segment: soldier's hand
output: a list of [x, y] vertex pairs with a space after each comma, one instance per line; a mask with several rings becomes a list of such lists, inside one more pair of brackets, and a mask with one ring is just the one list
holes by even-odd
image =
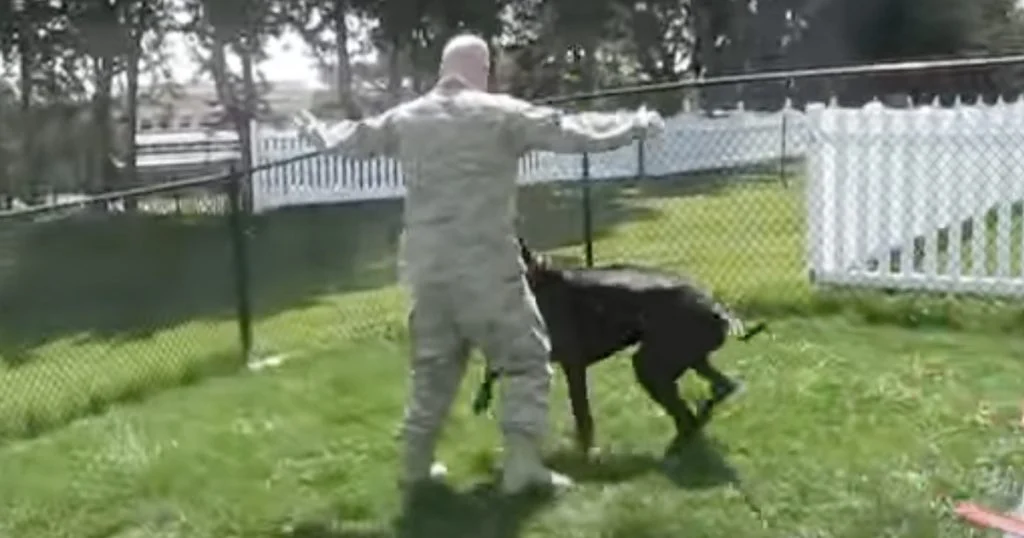
[[322, 128], [320, 123], [312, 113], [307, 110], [302, 110], [293, 117], [293, 123], [299, 131], [299, 137], [317, 143], [322, 136], [321, 130]]
[[638, 117], [637, 122], [641, 132], [645, 138], [652, 138], [660, 135], [663, 131], [665, 126], [663, 118], [657, 111], [649, 110], [645, 106], [641, 106], [637, 113]]

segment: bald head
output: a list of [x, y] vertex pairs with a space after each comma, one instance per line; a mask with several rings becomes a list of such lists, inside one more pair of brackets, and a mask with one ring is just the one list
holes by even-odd
[[488, 86], [489, 64], [489, 48], [486, 42], [478, 36], [464, 34], [452, 38], [443, 49], [439, 74], [440, 79], [452, 77], [459, 78], [475, 89], [486, 91]]

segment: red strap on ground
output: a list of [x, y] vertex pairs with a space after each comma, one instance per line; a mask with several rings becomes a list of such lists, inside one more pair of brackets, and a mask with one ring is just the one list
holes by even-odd
[[972, 503], [962, 503], [956, 506], [956, 512], [958, 515], [974, 525], [996, 530], [1006, 533], [1017, 535], [1024, 536], [1024, 519], [1013, 515], [996, 512]]

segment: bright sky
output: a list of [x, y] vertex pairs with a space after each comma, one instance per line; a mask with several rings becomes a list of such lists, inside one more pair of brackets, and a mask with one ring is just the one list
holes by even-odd
[[[272, 41], [268, 46], [269, 59], [258, 66], [261, 71], [271, 81], [301, 81], [313, 86], [323, 86], [316, 66], [316, 62], [305, 45], [297, 34], [287, 34], [280, 39]], [[196, 64], [192, 61], [185, 38], [180, 36], [169, 36], [169, 48], [172, 53], [171, 70], [175, 80], [184, 83], [190, 82], [196, 70]], [[16, 77], [16, 65], [5, 65], [0, 60], [0, 79], [6, 78], [13, 81]], [[202, 79], [207, 79], [209, 75], [204, 75]], [[237, 64], [233, 66], [234, 70], [238, 68]]]
[[[286, 80], [307, 82], [311, 85], [320, 85], [316, 62], [305, 45], [297, 34], [287, 34], [281, 38], [270, 43], [268, 47], [268, 60], [259, 65], [260, 69], [268, 79], [276, 81]], [[176, 80], [180, 82], [186, 82], [195, 74], [196, 66], [190, 57], [185, 39], [180, 36], [174, 36], [169, 38], [174, 57], [171, 65], [171, 69]]]

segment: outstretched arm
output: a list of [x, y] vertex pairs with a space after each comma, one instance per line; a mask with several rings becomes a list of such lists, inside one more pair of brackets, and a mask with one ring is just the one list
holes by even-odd
[[658, 113], [642, 108], [634, 112], [617, 112], [613, 113], [591, 112], [570, 114], [551, 107], [533, 105], [524, 101], [515, 100], [512, 104], [509, 125], [511, 133], [521, 151], [525, 152], [535, 150], [568, 153], [599, 152], [612, 150], [629, 144], [638, 139], [655, 136], [663, 129], [664, 123]]
[[326, 126], [308, 111], [302, 111], [295, 118], [295, 122], [299, 129], [301, 137], [321, 151], [331, 151], [355, 158], [369, 158], [377, 156], [393, 156], [397, 150], [397, 141], [389, 112], [359, 121], [344, 120], [330, 127]]

